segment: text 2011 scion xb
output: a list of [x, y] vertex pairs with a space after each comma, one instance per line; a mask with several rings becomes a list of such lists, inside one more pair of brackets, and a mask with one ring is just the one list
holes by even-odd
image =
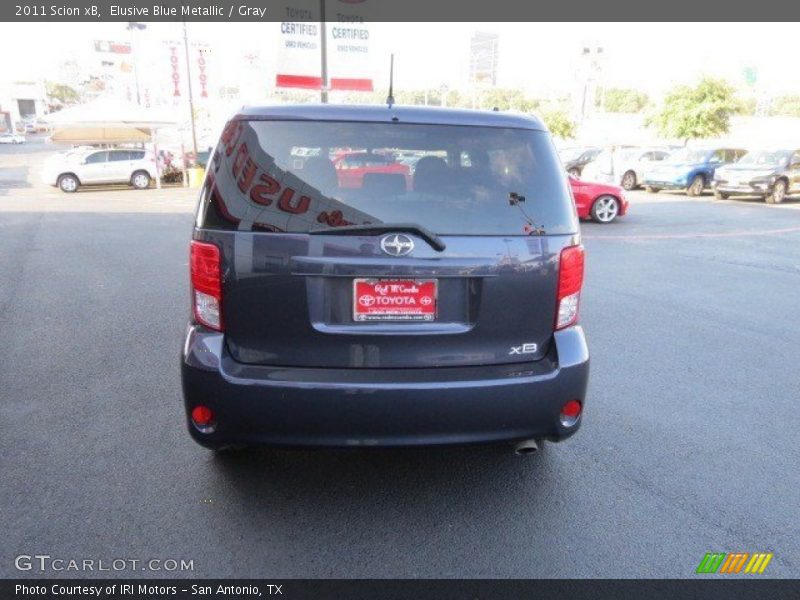
[[180, 358], [188, 429], [198, 443], [215, 449], [254, 444], [305, 446], [400, 446], [510, 442], [520, 451], [535, 449], [542, 439], [557, 441], [572, 435], [581, 424], [590, 362], [583, 330], [577, 323], [585, 263], [577, 216], [564, 173], [546, 129], [536, 118], [501, 113], [405, 107], [307, 105], [244, 109], [227, 123], [209, 163], [198, 206], [190, 251], [192, 317]]

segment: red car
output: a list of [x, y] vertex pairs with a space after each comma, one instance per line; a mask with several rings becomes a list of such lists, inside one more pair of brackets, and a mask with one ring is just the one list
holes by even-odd
[[368, 152], [345, 152], [334, 158], [333, 162], [336, 169], [340, 188], [362, 188], [364, 184], [364, 177], [369, 174], [402, 175], [405, 181], [406, 190], [411, 188], [411, 173], [408, 166], [398, 162], [389, 156]]
[[619, 216], [624, 216], [628, 208], [628, 201], [622, 188], [617, 186], [580, 180], [572, 175], [568, 175], [569, 181], [576, 206], [579, 219], [591, 219], [600, 223], [609, 223], [613, 221]]

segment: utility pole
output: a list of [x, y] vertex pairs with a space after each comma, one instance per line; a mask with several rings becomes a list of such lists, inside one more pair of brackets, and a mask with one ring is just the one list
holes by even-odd
[[321, 90], [320, 95], [321, 103], [328, 103], [328, 80], [327, 57], [327, 30], [326, 23], [325, 0], [320, 0], [321, 36], [320, 34], [321, 64]]
[[196, 162], [198, 153], [194, 108], [191, 75], [190, 60], [188, 38], [186, 21], [184, 19], [183, 24], [183, 33], [185, 50], [188, 93], [188, 97], [190, 112], [190, 117], [194, 158]]
[[139, 31], [146, 29], [147, 25], [143, 23], [135, 22], [128, 22], [127, 29], [130, 33], [130, 40], [134, 74], [136, 93], [136, 99], [137, 105], [141, 105], [140, 87], [137, 61], [136, 56], [136, 49], [134, 46], [134, 31], [138, 30]]

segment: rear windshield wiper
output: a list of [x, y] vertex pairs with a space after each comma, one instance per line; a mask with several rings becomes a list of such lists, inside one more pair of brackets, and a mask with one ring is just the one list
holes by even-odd
[[521, 203], [526, 202], [526, 197], [515, 192], [509, 192], [509, 205], [518, 207], [527, 222], [524, 231], [529, 235], [535, 235], [537, 236], [546, 235], [546, 232], [543, 226], [538, 226], [530, 215], [526, 212]]
[[430, 244], [433, 249], [439, 252], [444, 251], [446, 246], [440, 237], [423, 226], [411, 223], [381, 223], [379, 224], [373, 224], [346, 226], [312, 230], [307, 233], [314, 235], [377, 235], [385, 233], [397, 232], [410, 233], [416, 234]]

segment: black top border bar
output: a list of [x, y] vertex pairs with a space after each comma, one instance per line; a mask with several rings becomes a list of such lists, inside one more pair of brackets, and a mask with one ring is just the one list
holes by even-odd
[[[748, 3], [713, 0], [699, 2], [687, 0], [648, 0], [614, 0], [603, 2], [596, 0], [549, 1], [529, 2], [521, 0], [212, 0], [5, 0], [0, 3], [0, 22], [125, 22], [132, 21], [155, 22], [205, 21], [214, 22], [270, 22], [319, 21], [321, 2], [325, 2], [327, 21], [363, 20], [367, 22], [526, 22], [584, 21], [595, 22], [768, 22], [779, 16], [783, 22], [800, 21], [800, 4], [777, 0], [762, 0], [756, 3]], [[676, 26], [676, 43], [680, 43], [680, 28]]]

